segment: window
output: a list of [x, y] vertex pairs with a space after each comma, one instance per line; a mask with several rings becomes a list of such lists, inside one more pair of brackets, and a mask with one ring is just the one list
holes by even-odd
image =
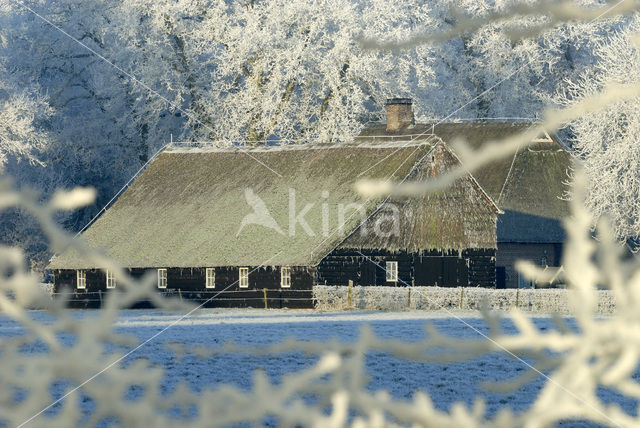
[[77, 289], [86, 289], [86, 271], [81, 270], [77, 270]]
[[158, 279], [157, 283], [157, 287], [161, 289], [163, 289], [167, 288], [167, 270], [166, 268], [162, 268], [157, 270]]
[[213, 268], [207, 268], [206, 271], [206, 282], [205, 284], [206, 288], [215, 288], [215, 269]]
[[291, 268], [289, 267], [281, 267], [281, 287], [284, 288], [290, 288], [291, 286]]
[[242, 267], [240, 268], [239, 269], [239, 287], [242, 288], [248, 288], [249, 271], [247, 267]]
[[109, 271], [107, 271], [106, 274], [106, 288], [115, 288], [116, 286], [116, 282], [115, 277], [113, 272]]
[[398, 262], [396, 261], [390, 261], [386, 262], [386, 281], [389, 282], [397, 282], [398, 280]]

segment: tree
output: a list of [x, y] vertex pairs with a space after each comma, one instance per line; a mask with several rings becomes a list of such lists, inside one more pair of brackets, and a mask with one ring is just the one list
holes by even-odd
[[27, 90], [21, 91], [14, 91], [10, 88], [0, 88], [0, 173], [2, 173], [10, 157], [15, 157], [28, 162], [38, 162], [37, 152], [43, 149], [47, 142], [46, 131], [42, 127], [38, 126], [38, 122], [43, 121], [51, 113], [48, 105], [41, 95]]
[[[518, 116], [534, 117], [563, 82], [591, 60], [588, 49], [576, 52], [593, 33], [590, 27], [564, 26], [531, 40], [511, 41], [507, 29], [530, 24], [528, 20], [492, 23], [473, 33], [465, 33], [446, 42], [397, 51], [364, 49], [358, 41], [365, 37], [397, 42], [425, 29], [440, 32], [455, 27], [457, 16], [449, 11], [453, 5], [472, 16], [498, 11], [510, 2], [445, 0], [430, 2], [411, 0], [405, 2], [330, 0], [261, 0], [230, 2], [219, 0], [125, 0], [116, 3], [100, 0], [46, 2], [41, 0], [0, 4], [0, 68], [0, 104], [5, 105], [0, 123], [11, 124], [13, 131], [2, 130], [0, 141], [6, 172], [49, 195], [55, 188], [90, 184], [98, 189], [98, 203], [64, 220], [69, 228], [80, 229], [155, 152], [172, 139], [217, 144], [263, 144], [266, 140], [293, 143], [316, 141], [349, 141], [369, 120], [383, 120], [383, 101], [392, 95], [413, 97], [417, 120]], [[36, 158], [46, 167], [35, 167], [22, 160]]]
[[[0, 175], [5, 171], [6, 165], [10, 158], [14, 158], [29, 162], [38, 162], [38, 152], [45, 147], [47, 140], [45, 121], [51, 114], [46, 97], [42, 95], [39, 85], [30, 79], [22, 79], [13, 72], [11, 61], [4, 57], [0, 62], [0, 117]], [[3, 3], [0, 7], [0, 28], [18, 28], [18, 21], [13, 13], [11, 5]], [[7, 39], [0, 33], [0, 50], [8, 50]]]
[[[410, 96], [416, 100], [418, 112], [430, 113], [424, 94], [433, 87], [433, 47], [420, 47], [400, 54], [363, 50], [356, 39], [362, 34], [398, 38], [415, 28], [434, 25], [430, 8], [422, 2], [412, 1], [391, 5], [382, 1], [350, 2], [326, 0], [310, 1], [265, 0], [248, 2], [184, 1], [169, 3], [130, 1], [123, 5], [129, 12], [121, 15], [128, 20], [121, 25], [136, 29], [121, 45], [134, 47], [135, 54], [120, 56], [136, 60], [127, 65], [135, 75], [144, 76], [149, 87], [162, 88], [162, 93], [188, 113], [193, 138], [234, 143], [260, 144], [271, 138], [289, 142], [349, 140], [367, 120], [378, 118], [385, 99], [391, 96]], [[150, 95], [143, 88], [139, 88], [141, 98]]]
[[[459, 97], [450, 105], [443, 105], [437, 116], [452, 120], [460, 118], [478, 119], [487, 118], [519, 118], [536, 120], [547, 107], [555, 103], [553, 96], [564, 87], [567, 79], [575, 79], [582, 69], [592, 64], [595, 58], [591, 53], [594, 41], [599, 40], [614, 29], [625, 25], [625, 20], [619, 17], [581, 22], [562, 22], [532, 37], [523, 37], [521, 33], [535, 29], [547, 20], [543, 7], [538, 15], [526, 16], [511, 16], [507, 19], [491, 20], [473, 31], [455, 31], [462, 18], [482, 20], [493, 14], [497, 15], [507, 13], [509, 8], [520, 3], [508, 0], [487, 1], [442, 0], [434, 10], [439, 26], [434, 34], [451, 34], [451, 39], [438, 43], [440, 56], [435, 66], [437, 82], [436, 86], [442, 90], [445, 97]], [[596, 5], [599, 3], [585, 0], [585, 4]]]
[[[588, 114], [570, 124], [573, 148], [582, 161], [588, 179], [586, 204], [597, 219], [603, 216], [610, 217], [615, 227], [614, 232], [620, 240], [640, 236], [640, 143], [640, 100], [636, 99], [631, 101], [619, 101], [613, 103], [603, 110]], [[640, 27], [640, 23], [636, 18], [630, 25], [612, 36], [597, 43], [593, 49], [598, 61], [578, 78], [569, 83], [566, 90], [559, 94], [558, 101], [561, 105], [569, 106], [588, 99], [610, 85], [626, 83], [640, 83], [640, 54], [637, 36]]]

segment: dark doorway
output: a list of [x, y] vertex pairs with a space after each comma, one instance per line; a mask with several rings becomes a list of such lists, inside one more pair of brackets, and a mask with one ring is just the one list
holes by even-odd
[[441, 257], [420, 257], [415, 264], [415, 286], [442, 286], [442, 261]]
[[415, 286], [438, 286], [445, 287], [468, 286], [468, 270], [465, 258], [449, 257], [421, 257], [416, 261], [415, 268]]
[[468, 286], [468, 271], [466, 265], [466, 261], [463, 259], [451, 257], [444, 257], [442, 263], [442, 280], [441, 285], [447, 287]]
[[361, 263], [361, 272], [360, 285], [367, 286], [376, 286], [376, 265], [370, 260], [366, 260]]
[[506, 287], [506, 268], [503, 266], [496, 266], [496, 288], [501, 289], [505, 289]]

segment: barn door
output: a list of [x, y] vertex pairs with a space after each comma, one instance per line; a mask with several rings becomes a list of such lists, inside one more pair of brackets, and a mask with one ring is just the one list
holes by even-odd
[[443, 269], [442, 270], [442, 286], [451, 287], [468, 286], [468, 270], [465, 258], [449, 257], [444, 257], [442, 260]]
[[442, 258], [438, 257], [421, 257], [416, 262], [414, 271], [415, 279], [415, 286], [442, 286]]
[[361, 263], [361, 270], [360, 285], [367, 286], [376, 286], [376, 265], [369, 260], [366, 260]]
[[505, 266], [496, 266], [496, 288], [501, 289], [505, 289], [506, 287], [506, 270]]
[[457, 258], [447, 257], [442, 259], [442, 267], [443, 265], [442, 274], [442, 286], [449, 287], [453, 287], [458, 286], [458, 269]]

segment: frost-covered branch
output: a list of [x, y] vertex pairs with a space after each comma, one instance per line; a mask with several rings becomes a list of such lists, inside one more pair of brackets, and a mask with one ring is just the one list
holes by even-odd
[[4, 171], [4, 166], [10, 156], [29, 162], [40, 162], [39, 153], [47, 144], [47, 134], [37, 122], [41, 123], [52, 113], [45, 100], [39, 94], [31, 94], [26, 91], [10, 93], [9, 87], [4, 90], [0, 81], [0, 173]]
[[636, 19], [630, 28], [596, 44], [595, 51], [600, 60], [579, 78], [569, 82], [557, 98], [558, 103], [569, 108], [591, 102], [604, 87], [615, 85], [628, 88], [630, 96], [623, 96], [611, 99], [606, 108], [597, 110], [573, 119], [570, 123], [572, 147], [583, 163], [587, 177], [587, 190], [586, 203], [596, 219], [606, 217], [612, 221], [613, 233], [618, 239], [637, 238], [640, 234], [640, 181], [637, 173], [640, 169], [640, 148], [637, 143], [640, 136], [640, 121], [638, 117], [639, 99], [634, 88], [640, 85], [640, 57], [638, 51], [638, 24]]
[[581, 4], [573, 0], [560, 1], [548, 0], [541, 0], [532, 2], [525, 1], [507, 2], [500, 5], [497, 10], [493, 10], [483, 13], [477, 13], [471, 17], [455, 6], [451, 9], [451, 16], [455, 24], [446, 31], [439, 32], [431, 30], [414, 34], [402, 41], [380, 41], [382, 40], [360, 37], [362, 48], [376, 50], [401, 50], [421, 45], [441, 42], [456, 38], [463, 34], [476, 32], [486, 26], [507, 23], [507, 33], [513, 41], [538, 36], [544, 31], [566, 22], [591, 22], [597, 19], [605, 19], [613, 16], [630, 15], [636, 13], [640, 7], [640, 3], [636, 0], [611, 0], [602, 4]]

